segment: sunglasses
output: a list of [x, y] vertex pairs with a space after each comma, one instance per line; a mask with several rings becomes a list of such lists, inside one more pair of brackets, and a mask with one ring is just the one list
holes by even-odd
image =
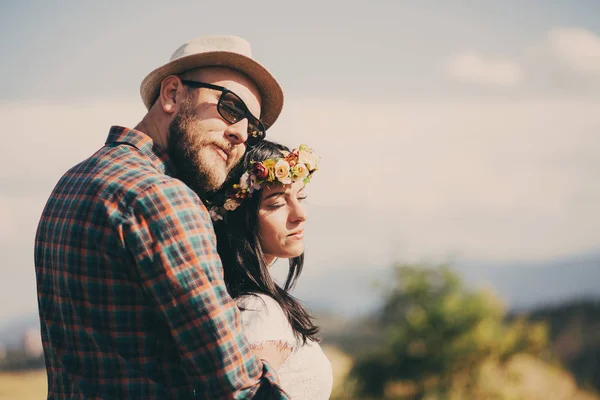
[[248, 138], [246, 143], [248, 147], [252, 147], [265, 138], [266, 134], [264, 126], [260, 120], [253, 116], [242, 99], [238, 95], [224, 87], [196, 81], [182, 80], [182, 84], [192, 88], [204, 88], [221, 91], [222, 92], [217, 104], [217, 110], [221, 116], [230, 124], [234, 124], [244, 119], [248, 119]]

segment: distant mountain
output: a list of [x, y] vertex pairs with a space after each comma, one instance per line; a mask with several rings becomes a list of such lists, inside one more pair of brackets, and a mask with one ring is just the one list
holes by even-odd
[[[475, 287], [484, 285], [492, 287], [511, 310], [525, 310], [580, 299], [600, 299], [600, 251], [545, 262], [525, 263], [492, 263], [469, 261], [458, 261], [452, 265], [461, 277], [469, 284]], [[380, 292], [376, 287], [375, 282], [385, 282], [390, 278], [391, 268], [376, 266], [369, 266], [369, 261], [349, 260], [322, 269], [320, 274], [303, 276], [300, 280], [294, 294], [311, 309], [319, 313], [338, 314], [345, 317], [351, 317], [371, 313], [380, 303]], [[28, 327], [38, 327], [37, 313], [33, 312], [29, 315], [3, 322], [0, 328], [0, 342], [9, 345], [19, 338], [20, 333]]]
[[39, 319], [37, 313], [32, 313], [12, 318], [2, 322], [0, 326], [0, 343], [8, 347], [16, 346], [21, 341], [22, 333], [31, 328], [39, 329]]
[[[544, 262], [532, 262], [492, 263], [468, 261], [458, 261], [452, 265], [455, 271], [470, 285], [475, 287], [489, 286], [505, 301], [510, 309], [520, 310], [572, 300], [600, 298], [600, 251]], [[295, 294], [311, 308], [318, 311], [338, 312], [346, 316], [352, 316], [365, 314], [375, 309], [380, 303], [379, 291], [375, 289], [375, 282], [386, 282], [391, 276], [391, 268], [384, 269], [364, 267], [369, 263], [353, 261], [336, 268], [330, 266], [325, 273], [314, 277], [304, 277], [300, 280]]]
[[600, 251], [543, 262], [526, 263], [488, 264], [482, 263], [478, 265], [472, 262], [459, 265], [456, 269], [469, 283], [478, 285], [486, 284], [494, 288], [497, 292], [508, 304], [511, 309], [527, 309], [550, 304], [556, 304], [571, 300], [600, 298]]

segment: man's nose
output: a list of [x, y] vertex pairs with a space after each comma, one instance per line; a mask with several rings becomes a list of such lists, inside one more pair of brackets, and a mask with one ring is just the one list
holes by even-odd
[[230, 124], [226, 130], [225, 133], [226, 138], [234, 145], [240, 144], [246, 142], [248, 138], [248, 120], [245, 118], [234, 124]]

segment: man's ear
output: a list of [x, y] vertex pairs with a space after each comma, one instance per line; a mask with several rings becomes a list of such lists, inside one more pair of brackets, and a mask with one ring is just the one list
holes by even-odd
[[163, 80], [161, 84], [159, 95], [158, 99], [160, 102], [161, 107], [165, 113], [171, 114], [175, 112], [177, 108], [179, 100], [180, 100], [182, 91], [182, 86], [181, 81], [178, 77], [174, 75], [170, 75]]

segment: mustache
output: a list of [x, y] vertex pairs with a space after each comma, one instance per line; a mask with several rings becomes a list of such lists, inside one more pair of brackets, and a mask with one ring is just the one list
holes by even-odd
[[235, 146], [230, 142], [226, 140], [221, 141], [219, 140], [214, 140], [209, 143], [209, 144], [213, 144], [225, 151], [225, 152], [230, 153], [234, 150]]

